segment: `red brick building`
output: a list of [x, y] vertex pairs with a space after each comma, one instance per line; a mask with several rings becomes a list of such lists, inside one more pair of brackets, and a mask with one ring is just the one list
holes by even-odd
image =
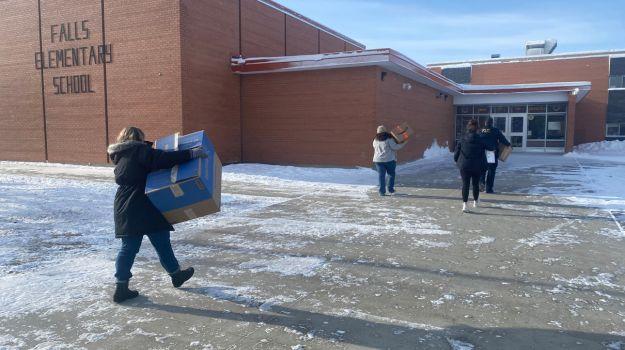
[[[571, 145], [606, 140], [625, 139], [625, 51], [614, 51], [550, 54], [510, 58], [500, 58], [473, 61], [440, 63], [429, 65], [430, 69], [465, 84], [477, 85], [490, 84], [525, 84], [584, 81], [590, 83], [588, 95], [575, 106], [574, 125], [562, 124], [568, 133], [572, 134], [568, 140]], [[544, 144], [546, 150], [560, 151], [556, 138], [559, 134], [555, 128], [555, 123], [559, 122], [559, 115], [567, 114], [565, 110], [553, 111], [544, 99], [525, 99], [523, 102], [528, 104], [520, 115], [526, 114], [523, 125], [519, 116], [517, 144], [527, 150], [540, 150]], [[496, 117], [506, 114], [514, 115], [513, 104], [484, 99], [471, 101], [472, 106], [460, 100], [456, 100], [457, 112], [456, 125], [462, 125], [469, 116], [482, 118], [489, 114]]]
[[188, 132], [205, 128], [216, 145], [224, 162], [242, 162], [241, 116], [241, 79], [230, 70], [231, 56], [242, 55], [252, 57], [308, 54], [363, 49], [364, 45], [270, 1], [258, 0], [132, 0], [122, 1], [100, 0], [0, 0], [0, 58], [0, 159], [81, 163], [106, 163], [106, 145], [113, 142], [119, 130], [126, 125], [140, 126], [150, 139], [177, 131]]
[[[448, 72], [455, 71], [458, 64], [440, 64], [429, 69], [392, 50], [366, 50], [362, 44], [269, 0], [126, 0], [0, 0], [0, 58], [0, 160], [47, 161], [77, 163], [106, 163], [106, 148], [124, 126], [133, 125], [142, 128], [150, 139], [179, 131], [185, 133], [202, 129], [208, 132], [224, 162], [258, 162], [284, 164], [368, 165], [372, 156], [371, 141], [376, 126], [381, 123], [390, 125], [406, 120], [418, 134], [402, 154], [402, 160], [419, 159], [433, 141], [451, 146], [465, 119], [492, 116], [511, 131], [523, 123], [520, 131], [508, 135], [525, 148], [562, 151], [576, 143], [602, 140], [625, 132], [620, 94], [625, 73], [614, 52], [564, 58], [566, 65], [555, 61], [556, 55], [541, 59], [463, 63], [460, 68], [470, 67], [468, 82], [457, 82]], [[528, 125], [535, 128], [539, 121], [544, 123], [542, 143], [528, 137]], [[610, 83], [616, 85], [621, 76], [620, 87], [608, 90], [608, 78], [611, 74]]]

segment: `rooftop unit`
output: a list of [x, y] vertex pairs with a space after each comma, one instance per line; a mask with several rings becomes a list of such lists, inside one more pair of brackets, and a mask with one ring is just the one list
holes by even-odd
[[545, 39], [547, 40], [527, 41], [525, 44], [525, 48], [526, 56], [532, 56], [539, 55], [552, 54], [557, 46], [557, 39]]

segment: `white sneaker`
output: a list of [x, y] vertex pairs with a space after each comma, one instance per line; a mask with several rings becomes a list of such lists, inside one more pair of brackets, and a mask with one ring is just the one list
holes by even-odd
[[479, 205], [479, 200], [475, 200], [473, 203], [473, 208], [477, 208]]
[[467, 203], [465, 202], [463, 202], [462, 212], [466, 212], [464, 213], [468, 212], [468, 210]]

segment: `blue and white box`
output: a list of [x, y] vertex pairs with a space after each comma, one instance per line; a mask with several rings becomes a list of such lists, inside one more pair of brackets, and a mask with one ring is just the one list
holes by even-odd
[[198, 158], [166, 170], [161, 170], [153, 172], [148, 175], [145, 192], [149, 199], [171, 224], [176, 224], [214, 213], [220, 211], [221, 201], [221, 182], [222, 164], [211, 142], [203, 131], [199, 131], [186, 135], [173, 134], [154, 141], [154, 148], [165, 151], [186, 150], [202, 147], [209, 156], [206, 158]]

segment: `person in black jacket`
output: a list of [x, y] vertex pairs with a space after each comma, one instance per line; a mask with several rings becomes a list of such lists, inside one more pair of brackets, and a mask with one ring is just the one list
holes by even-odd
[[495, 163], [487, 163], [487, 166], [480, 179], [480, 186], [485, 187], [486, 193], [494, 193], [493, 187], [494, 185], [496, 170], [498, 165], [499, 153], [499, 143], [508, 146], [512, 145], [510, 143], [499, 129], [493, 126], [493, 118], [488, 118], [486, 122], [485, 127], [481, 130], [480, 134], [487, 146], [495, 152]]
[[115, 166], [114, 173], [116, 182], [119, 186], [115, 196], [114, 207], [115, 237], [122, 239], [122, 245], [116, 260], [116, 288], [113, 298], [115, 302], [119, 303], [138, 296], [138, 292], [128, 289], [129, 280], [132, 276], [131, 269], [141, 244], [144, 235], [147, 235], [158, 254], [161, 265], [170, 274], [174, 287], [179, 287], [193, 275], [194, 271], [192, 267], [182, 270], [173, 252], [170, 241], [170, 231], [175, 230], [172, 226], [151, 202], [145, 194], [145, 187], [148, 173], [161, 169], [167, 169], [195, 158], [207, 156], [202, 149], [167, 152], [153, 149], [150, 143], [146, 142], [144, 134], [141, 130], [135, 127], [127, 127], [122, 130], [117, 139], [117, 143], [109, 146], [108, 151], [109, 156]]
[[473, 192], [474, 208], [478, 206], [479, 198], [479, 180], [481, 175], [487, 164], [485, 151], [489, 149], [478, 133], [478, 125], [477, 120], [472, 119], [467, 126], [467, 131], [455, 148], [454, 159], [459, 168], [463, 183], [462, 188], [463, 207], [462, 212], [468, 212], [467, 204], [469, 193], [469, 185], [472, 184]]

